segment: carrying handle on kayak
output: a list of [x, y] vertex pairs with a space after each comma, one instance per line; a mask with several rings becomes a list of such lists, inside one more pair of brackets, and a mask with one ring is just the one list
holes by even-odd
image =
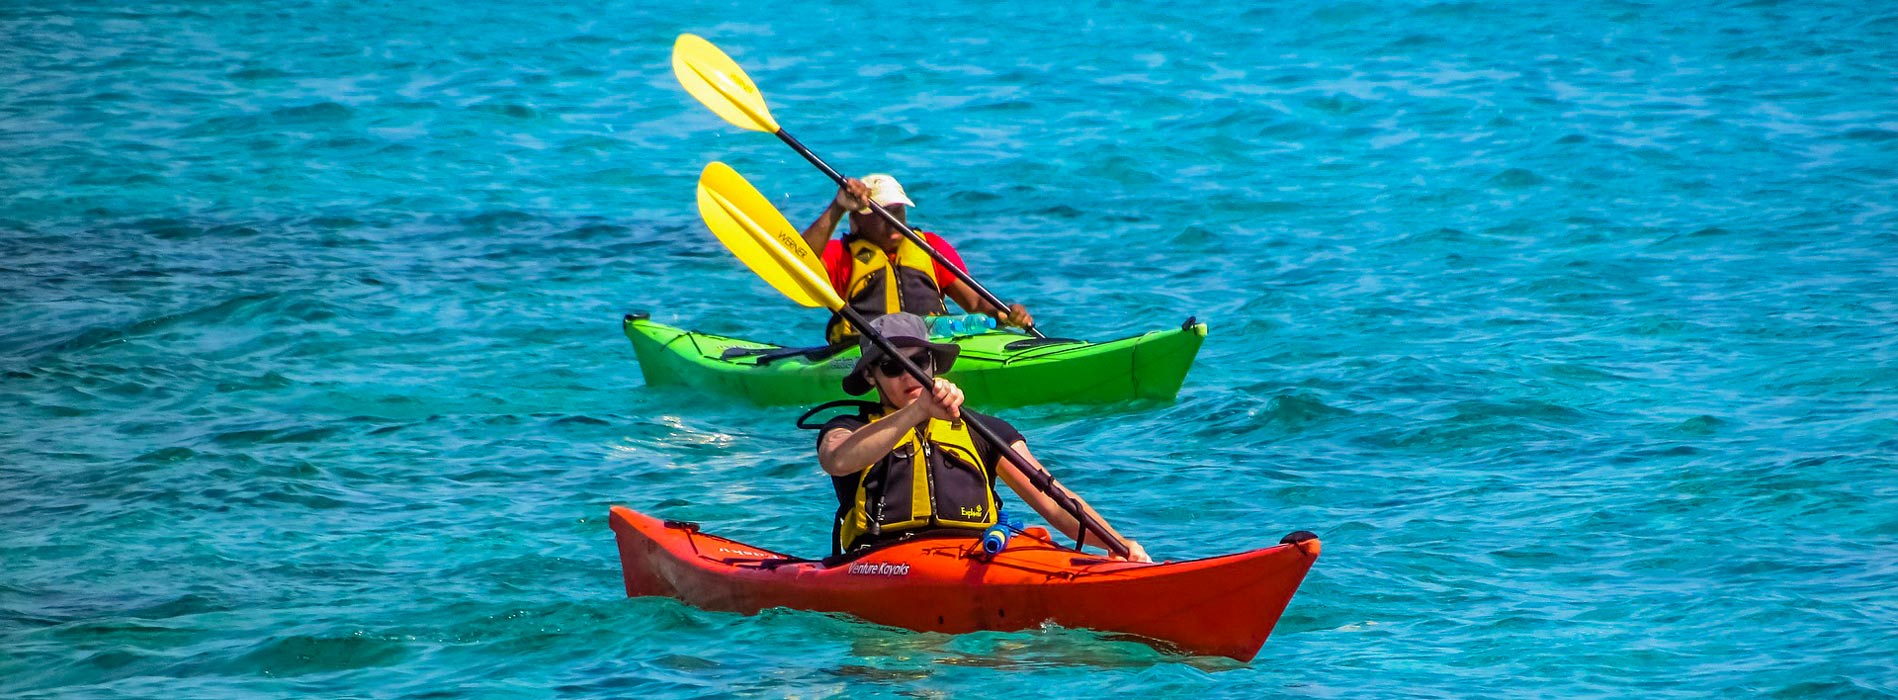
[[826, 402], [805, 412], [797, 418], [795, 424], [797, 428], [808, 430], [820, 430], [824, 427], [824, 423], [807, 423], [808, 419], [821, 412], [835, 408], [852, 407], [857, 408], [862, 411], [874, 411], [881, 408], [881, 404], [863, 400], [846, 399]]
[[[685, 33], [676, 38], [672, 56], [674, 72], [682, 87], [697, 100], [730, 123], [743, 129], [774, 134], [835, 182], [840, 188], [845, 186], [847, 178], [830, 166], [782, 128], [770, 114], [761, 92], [739, 65], [715, 45], [696, 35]], [[874, 212], [999, 311], [1006, 315], [1010, 307], [939, 251], [927, 244], [921, 236], [877, 202], [865, 200]], [[1031, 324], [1023, 329], [1032, 335], [1046, 337]]]

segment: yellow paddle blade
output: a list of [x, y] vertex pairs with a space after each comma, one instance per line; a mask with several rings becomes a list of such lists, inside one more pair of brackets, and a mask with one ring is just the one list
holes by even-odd
[[752, 81], [732, 59], [710, 42], [698, 36], [687, 33], [679, 36], [675, 43], [673, 54], [673, 66], [677, 79], [690, 94], [728, 122], [745, 129], [774, 133], [780, 128], [770, 114], [761, 93]]
[[825, 307], [835, 311], [845, 304], [830, 285], [820, 259], [811, 251], [800, 234], [770, 202], [737, 172], [722, 162], [713, 162], [703, 170], [697, 190], [698, 206], [702, 217], [715, 236], [743, 263], [781, 293], [804, 307]]

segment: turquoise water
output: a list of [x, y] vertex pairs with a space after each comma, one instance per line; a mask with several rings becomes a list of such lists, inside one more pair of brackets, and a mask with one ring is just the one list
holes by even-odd
[[[1898, 12], [1883, 3], [1499, 3], [860, 6], [811, 3], [59, 3], [23, 0], [0, 10], [0, 695], [11, 697], [1088, 697], [1129, 691], [1157, 697], [1860, 698], [1898, 696], [1898, 347]], [[634, 309], [671, 324], [784, 342], [816, 339], [823, 313], [792, 308], [727, 257], [696, 220], [692, 182], [707, 160], [730, 161], [802, 225], [833, 188], [772, 137], [732, 129], [683, 94], [669, 72], [670, 41], [681, 30], [707, 35], [747, 67], [788, 129], [845, 172], [895, 171], [919, 203], [912, 220], [952, 238], [989, 288], [1029, 305], [1050, 333], [1105, 339], [1201, 317], [1213, 330], [1177, 403], [1008, 410], [1055, 472], [1160, 558], [1194, 558], [1269, 543], [1295, 528], [1319, 532], [1326, 551], [1255, 664], [1174, 656], [1084, 631], [928, 636], [788, 610], [748, 618], [622, 595], [606, 509], [620, 502], [785, 552], [821, 552], [832, 496], [788, 410], [751, 409], [645, 388], [618, 319]]]

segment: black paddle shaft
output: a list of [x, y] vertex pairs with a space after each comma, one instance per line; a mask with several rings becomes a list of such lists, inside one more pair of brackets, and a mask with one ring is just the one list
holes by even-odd
[[[1005, 313], [1010, 309], [1002, 300], [973, 279], [969, 274], [951, 262], [941, 253], [928, 244], [913, 230], [878, 203], [873, 201], [868, 203], [873, 210], [889, 223], [897, 227], [901, 233], [972, 289], [983, 299]], [[847, 178], [834, 169], [787, 132], [781, 128], [774, 133], [782, 140], [833, 180], [841, 187], [845, 186]], [[1028, 326], [1024, 330], [1038, 338], [1047, 337], [1033, 326]]]
[[[1126, 557], [1131, 553], [1121, 541], [1092, 520], [1081, 506], [1063, 490], [1056, 488], [1053, 477], [1037, 465], [1018, 454], [980, 421], [969, 420], [968, 424], [980, 436], [997, 447], [1002, 457], [1015, 464], [1034, 486], [1077, 520], [1081, 536], [1077, 537], [1076, 550], [1080, 550], [1086, 534], [1091, 531], [1101, 540], [1103, 546], [1119, 556]], [[933, 380], [895, 346], [871, 328], [868, 322], [857, 312], [846, 305], [838, 311], [861, 333], [887, 355], [898, 359], [911, 377], [920, 382], [926, 392], [933, 391]], [[926, 396], [918, 400], [934, 400]]]

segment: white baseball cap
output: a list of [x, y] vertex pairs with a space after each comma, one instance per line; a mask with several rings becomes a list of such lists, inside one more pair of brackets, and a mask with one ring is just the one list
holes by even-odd
[[908, 198], [904, 189], [898, 180], [891, 175], [883, 173], [874, 173], [860, 179], [871, 189], [871, 196], [877, 203], [886, 207], [894, 205], [901, 205], [914, 208], [914, 202]]

